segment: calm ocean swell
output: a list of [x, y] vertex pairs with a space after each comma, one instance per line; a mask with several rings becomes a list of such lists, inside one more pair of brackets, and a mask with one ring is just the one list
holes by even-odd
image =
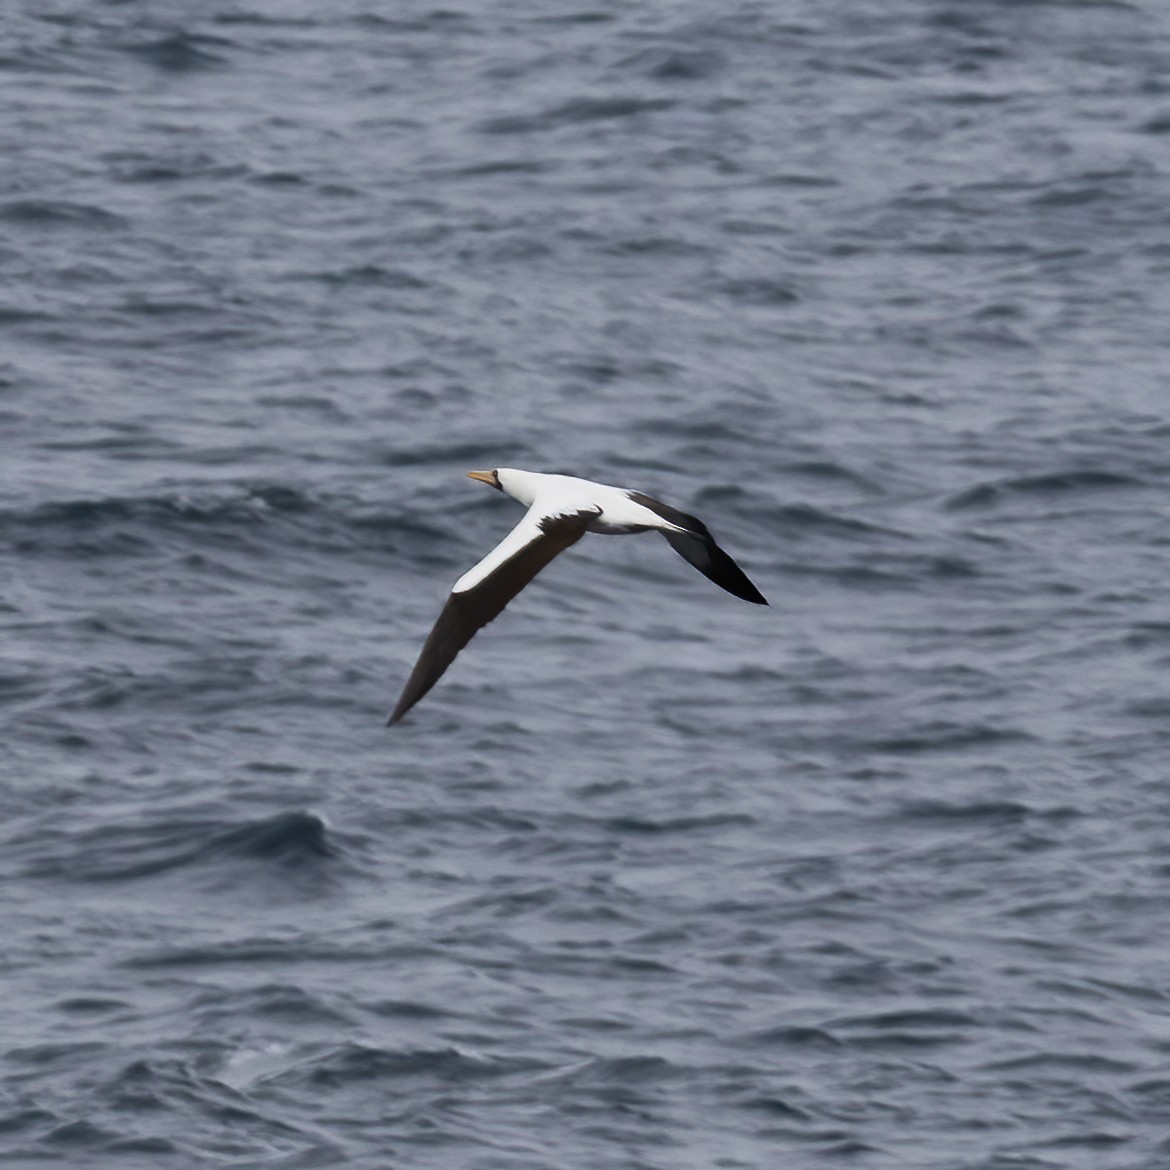
[[[1170, 13], [1149, 0], [679, 4], [449, 7], [228, 0], [214, 7], [18, 2], [0, 28], [7, 105], [0, 184], [0, 626], [0, 865], [5, 993], [0, 1013], [0, 1163], [19, 1166], [696, 1170], [834, 1165], [941, 1170], [1144, 1170], [1168, 1163], [1167, 684], [1166, 572]], [[702, 516], [773, 603], [764, 611], [719, 593], [656, 539], [583, 542], [545, 571], [398, 728], [383, 723], [451, 583], [517, 521], [515, 506], [462, 477], [497, 464], [566, 471], [641, 488]]]

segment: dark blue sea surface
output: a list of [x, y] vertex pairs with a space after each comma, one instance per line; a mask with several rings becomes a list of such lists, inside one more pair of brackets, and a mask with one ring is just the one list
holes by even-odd
[[[0, 1166], [532, 1170], [766, 1170], [844, 1165], [882, 1170], [1145, 1170], [1170, 1164], [1170, 6], [1153, 0], [759, 0], [477, 4], [13, 0], [0, 26], [0, 928]], [[519, 507], [463, 476], [495, 465], [566, 471], [641, 489], [702, 517], [773, 603], [766, 611], [719, 592], [655, 537], [585, 540], [545, 570], [399, 727], [383, 724], [451, 584], [519, 519]]]

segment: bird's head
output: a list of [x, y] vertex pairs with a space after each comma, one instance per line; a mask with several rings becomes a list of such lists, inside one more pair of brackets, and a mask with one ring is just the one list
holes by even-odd
[[467, 473], [468, 477], [484, 483], [495, 488], [497, 490], [503, 490], [503, 486], [500, 480], [499, 474], [497, 468], [489, 471], [474, 470]]

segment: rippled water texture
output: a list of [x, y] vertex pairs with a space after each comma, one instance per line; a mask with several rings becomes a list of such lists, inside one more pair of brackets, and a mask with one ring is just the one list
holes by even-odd
[[[17, 1166], [694, 1170], [811, 1167], [1141, 1170], [1170, 1164], [1170, 845], [1167, 530], [1170, 477], [1170, 7], [1152, 0], [910, 0], [422, 4], [14, 0], [0, 25], [0, 435], [0, 759], [0, 1163]], [[582, 541], [483, 633], [401, 727], [382, 725], [451, 583], [517, 520], [517, 506], [462, 476], [495, 464], [568, 471], [646, 490], [703, 518], [773, 602], [767, 611], [720, 593], [655, 538]]]

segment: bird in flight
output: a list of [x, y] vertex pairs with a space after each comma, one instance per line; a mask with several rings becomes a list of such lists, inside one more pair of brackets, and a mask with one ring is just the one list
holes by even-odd
[[434, 685], [480, 628], [496, 618], [506, 606], [555, 556], [577, 542], [587, 532], [615, 535], [659, 531], [680, 555], [721, 588], [741, 599], [764, 606], [768, 603], [734, 560], [719, 546], [701, 521], [642, 493], [565, 475], [502, 468], [468, 472], [468, 476], [507, 494], [529, 509], [514, 529], [476, 565], [458, 579], [423, 648], [387, 724], [396, 724]]

